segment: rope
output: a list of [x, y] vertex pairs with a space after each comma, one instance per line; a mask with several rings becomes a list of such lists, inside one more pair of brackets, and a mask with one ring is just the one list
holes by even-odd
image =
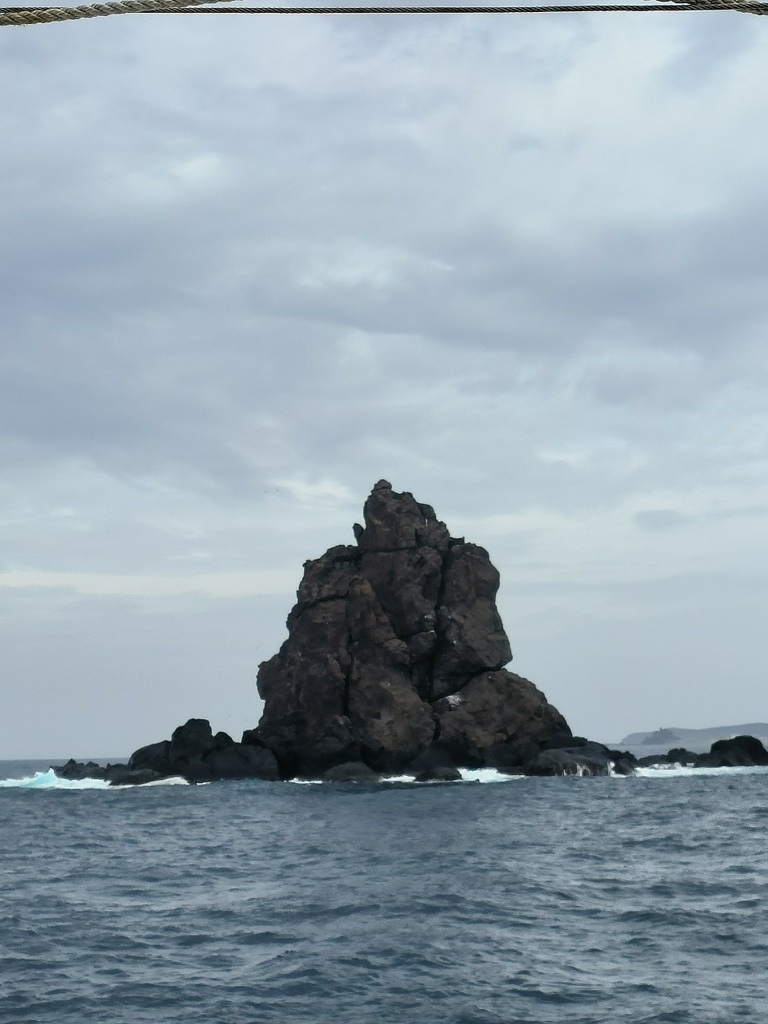
[[661, 2], [674, 7], [678, 3], [687, 8], [697, 10], [725, 9], [743, 11], [756, 14], [768, 14], [768, 3], [761, 0], [717, 0], [661, 0]]
[[727, 10], [758, 15], [768, 15], [768, 0], [664, 0], [650, 5], [642, 4], [544, 6], [454, 6], [324, 7], [218, 7], [211, 4], [229, 3], [233, 0], [109, 0], [109, 2], [72, 7], [0, 7], [0, 26], [18, 26], [85, 19], [119, 14], [142, 13], [238, 14], [287, 15], [308, 14], [323, 15], [476, 14], [570, 13], [579, 12], [686, 11]]
[[[191, 9], [186, 5], [174, 13], [215, 14], [374, 14], [378, 15], [421, 14], [516, 14], [601, 12], [668, 11], [736, 10], [744, 13], [768, 14], [768, 2], [764, 0], [671, 0], [652, 4], [613, 4], [495, 7], [428, 7], [326, 8], [279, 8], [245, 7], [221, 8], [207, 6]], [[220, 0], [204, 0], [209, 4]]]
[[111, 2], [71, 7], [57, 7], [52, 8], [36, 7], [0, 8], [0, 26], [25, 25], [85, 19], [119, 14], [140, 13], [168, 13], [185, 9], [189, 10], [198, 5], [223, 2], [231, 2], [231, 0], [111, 0]]

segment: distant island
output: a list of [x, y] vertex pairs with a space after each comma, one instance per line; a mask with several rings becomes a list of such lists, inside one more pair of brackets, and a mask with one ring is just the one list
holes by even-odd
[[635, 732], [629, 734], [619, 741], [619, 745], [631, 747], [644, 746], [661, 746], [668, 745], [683, 746], [692, 751], [703, 751], [716, 741], [742, 735], [748, 735], [758, 738], [764, 743], [768, 742], [768, 723], [760, 722], [736, 725], [720, 726], [698, 729], [674, 727], [664, 727], [651, 732]]

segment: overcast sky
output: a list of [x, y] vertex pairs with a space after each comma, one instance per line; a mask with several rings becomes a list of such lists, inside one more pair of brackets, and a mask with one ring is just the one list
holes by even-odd
[[579, 733], [606, 740], [661, 726], [696, 727], [768, 719], [766, 597], [768, 586], [768, 18], [715, 12], [487, 17], [338, 18], [138, 16], [0, 31], [0, 516], [0, 758], [124, 755], [197, 715], [236, 735], [259, 720], [256, 666], [279, 648], [304, 560], [351, 539], [363, 500], [381, 476], [433, 506], [453, 533], [486, 546], [502, 575], [499, 605], [515, 654], [511, 668], [535, 681]]

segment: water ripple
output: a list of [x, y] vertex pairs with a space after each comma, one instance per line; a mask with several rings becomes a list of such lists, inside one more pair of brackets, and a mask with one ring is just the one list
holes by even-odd
[[286, 786], [241, 782], [202, 787], [164, 787], [126, 792], [5, 787], [0, 793], [4, 833], [0, 903], [0, 1021], [8, 1024], [531, 1024], [758, 1024], [768, 1007], [768, 987], [762, 967], [768, 948], [764, 930], [768, 869], [764, 858], [765, 774], [667, 779], [524, 779], [511, 786]]

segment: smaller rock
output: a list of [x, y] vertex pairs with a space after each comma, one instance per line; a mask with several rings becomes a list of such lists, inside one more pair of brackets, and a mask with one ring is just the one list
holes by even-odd
[[634, 766], [637, 762], [636, 756], [629, 751], [622, 751], [614, 749], [608, 749], [608, 757], [616, 764], [620, 762], [625, 762], [632, 766]]
[[695, 753], [684, 748], [673, 748], [668, 751], [666, 756], [668, 764], [677, 764], [683, 766], [691, 766], [695, 765], [699, 756]]
[[232, 742], [227, 748], [215, 750], [204, 759], [213, 779], [247, 779], [252, 778], [270, 781], [278, 781], [280, 776], [277, 760], [272, 752], [264, 748], [250, 745], [239, 744]]
[[[198, 783], [229, 779], [254, 778], [275, 781], [280, 777], [275, 755], [263, 745], [255, 731], [249, 730], [244, 733], [242, 743], [237, 743], [226, 732], [220, 731], [214, 735], [207, 720], [191, 719], [175, 730], [171, 741], [166, 740], [140, 748], [130, 757], [127, 768], [130, 772], [151, 771], [156, 778], [179, 776], [192, 783]], [[127, 776], [118, 784], [139, 784], [137, 775]]]
[[106, 771], [106, 777], [108, 782], [113, 786], [145, 785], [145, 784], [163, 779], [165, 776], [150, 769], [142, 769], [132, 770], [126, 765], [108, 765]]
[[163, 741], [145, 746], [135, 751], [131, 756], [127, 765], [131, 770], [150, 769], [161, 775], [168, 775], [170, 771], [169, 757], [171, 744], [167, 739]]
[[571, 775], [604, 776], [610, 774], [610, 759], [605, 755], [590, 751], [587, 746], [568, 749], [543, 750], [534, 761], [525, 766], [525, 773], [531, 775]]
[[214, 742], [215, 750], [219, 751], [224, 750], [230, 747], [234, 744], [234, 740], [226, 732], [220, 731], [214, 735]]
[[92, 761], [87, 763], [78, 762], [73, 759], [69, 759], [63, 766], [51, 766], [56, 776], [71, 781], [80, 781], [90, 779], [101, 780], [105, 780], [105, 769]]
[[434, 769], [456, 769], [457, 765], [449, 749], [438, 741], [433, 743], [408, 763], [403, 769], [404, 773], [417, 775], [422, 772], [430, 771]]
[[696, 767], [747, 767], [768, 765], [768, 752], [760, 740], [751, 736], [742, 735], [727, 739], [718, 740], [713, 743], [708, 754], [700, 755], [696, 761]]
[[191, 783], [205, 783], [215, 781], [216, 777], [207, 758], [196, 756], [172, 762], [170, 776], [181, 776]]
[[322, 776], [322, 780], [330, 782], [377, 782], [381, 777], [363, 762], [347, 762], [327, 769]]
[[169, 756], [171, 766], [200, 757], [203, 757], [215, 748], [215, 742], [209, 721], [201, 719], [190, 719], [183, 725], [178, 727], [173, 733], [171, 738]]
[[484, 752], [484, 760], [485, 766], [505, 771], [509, 769], [518, 768], [531, 761], [535, 760], [539, 752], [539, 747], [535, 742], [522, 740], [524, 741], [499, 743], [487, 748]]
[[420, 783], [429, 782], [462, 782], [462, 777], [458, 769], [447, 767], [435, 767], [422, 771], [416, 775], [415, 781]]

